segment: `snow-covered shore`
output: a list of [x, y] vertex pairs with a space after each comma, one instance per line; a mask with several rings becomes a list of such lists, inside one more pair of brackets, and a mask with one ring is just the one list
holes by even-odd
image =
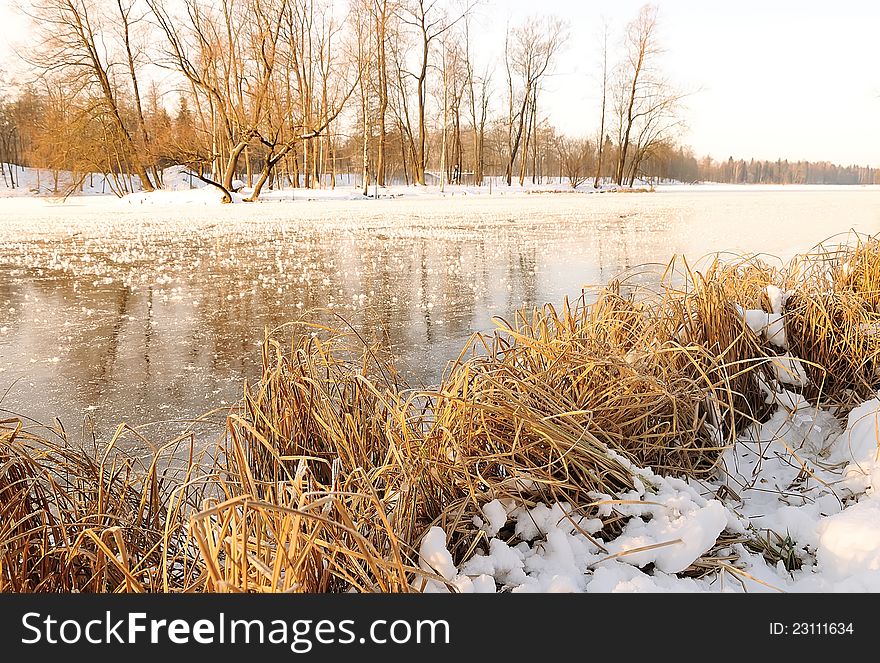
[[[69, 193], [72, 198], [104, 198], [119, 199], [128, 204], [221, 204], [222, 193], [219, 189], [206, 183], [182, 166], [167, 167], [162, 173], [162, 188], [153, 192], [143, 192], [137, 178], [124, 177], [112, 178], [98, 173], [75, 177], [69, 172], [54, 173], [44, 169], [24, 168], [2, 164], [7, 172], [6, 177], [0, 179], [0, 197], [18, 197], [61, 198]], [[372, 183], [365, 196], [356, 175], [337, 175], [335, 187], [324, 181], [320, 187], [308, 188], [283, 187], [275, 189], [264, 188], [258, 200], [265, 202], [330, 200], [334, 201], [405, 198], [500, 195], [521, 195], [555, 193], [597, 193], [615, 191], [621, 187], [605, 181], [597, 190], [591, 177], [573, 188], [567, 179], [547, 178], [541, 183], [531, 183], [528, 179], [521, 185], [516, 181], [509, 187], [502, 177], [487, 177], [482, 186], [455, 184], [440, 184], [437, 174], [424, 186], [393, 184], [380, 187]], [[232, 196], [234, 202], [243, 202], [253, 191], [244, 181], [236, 180]], [[636, 187], [650, 187], [640, 181]]]
[[[635, 191], [640, 192], [673, 192], [678, 191], [723, 193], [740, 191], [759, 192], [785, 191], [790, 192], [872, 190], [880, 190], [880, 186], [868, 185], [730, 184], [707, 182], [692, 183], [676, 182], [653, 183], [637, 179], [632, 188], [620, 187], [607, 180], [594, 189], [592, 177], [573, 188], [567, 178], [545, 178], [541, 184], [527, 180], [521, 185], [515, 180], [509, 187], [502, 177], [486, 177], [481, 186], [462, 184], [440, 184], [437, 174], [424, 186], [393, 184], [381, 187], [371, 184], [365, 196], [356, 175], [338, 175], [334, 187], [327, 182], [316, 188], [296, 188], [287, 186], [276, 189], [264, 189], [259, 197], [261, 202], [347, 201], [382, 199], [408, 199], [565, 194], [569, 195]], [[163, 172], [161, 189], [149, 193], [142, 190], [136, 177], [113, 178], [97, 173], [75, 178], [70, 172], [54, 173], [45, 169], [24, 168], [2, 164], [8, 173], [0, 181], [0, 198], [30, 198], [50, 202], [67, 198], [114, 201], [129, 205], [184, 206], [223, 204], [220, 190], [200, 180], [184, 166], [167, 167]], [[245, 182], [238, 180], [232, 195], [232, 203], [244, 202], [253, 191]], [[80, 181], [79, 185], [70, 193], [71, 183]]]
[[[493, 500], [483, 506], [483, 517], [476, 524], [486, 532], [489, 545], [456, 568], [446, 548], [446, 533], [434, 527], [421, 543], [421, 567], [438, 573], [463, 592], [880, 592], [880, 467], [877, 442], [880, 431], [880, 397], [866, 401], [851, 411], [844, 431], [828, 411], [815, 409], [801, 397], [786, 391], [787, 399], [764, 425], [754, 425], [724, 456], [720, 478], [707, 482], [660, 476], [647, 469], [632, 467], [636, 490], [617, 497], [595, 494], [600, 517], [587, 519], [574, 514], [570, 504], [541, 504], [528, 508], [510, 501]], [[791, 560], [788, 570], [781, 559], [774, 564], [742, 540], [761, 536]], [[614, 512], [629, 519], [620, 535], [606, 542], [598, 538], [604, 520]], [[690, 566], [706, 554], [710, 557], [702, 577]], [[449, 591], [443, 584], [432, 580], [425, 591]]]

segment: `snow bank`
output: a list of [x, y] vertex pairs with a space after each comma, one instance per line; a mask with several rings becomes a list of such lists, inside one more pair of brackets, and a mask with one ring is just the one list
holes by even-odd
[[194, 189], [202, 189], [208, 186], [198, 178], [192, 170], [182, 165], [167, 167], [162, 173], [162, 188], [166, 191], [188, 191]]
[[622, 535], [609, 544], [608, 549], [610, 553], [627, 555], [623, 560], [639, 568], [654, 563], [656, 568], [666, 573], [678, 573], [685, 570], [713, 546], [728, 522], [727, 512], [720, 502], [713, 500], [698, 508], [690, 501], [685, 507], [685, 512], [675, 508], [669, 508], [668, 504], [657, 513], [657, 508], [646, 510], [654, 517], [646, 521], [641, 518], [633, 518], [627, 524]]
[[[458, 184], [439, 186], [439, 176], [435, 174], [429, 184], [421, 186], [399, 184], [380, 187], [372, 184], [365, 197], [359, 182], [360, 175], [341, 174], [336, 177], [336, 186], [330, 186], [325, 178], [324, 188], [311, 189], [287, 187], [262, 190], [260, 200], [266, 202], [280, 201], [349, 200], [400, 198], [524, 195], [555, 193], [586, 194], [599, 193], [618, 190], [618, 185], [605, 183], [595, 190], [590, 180], [573, 189], [566, 179], [548, 178], [541, 184], [528, 183], [507, 185], [500, 177], [486, 178], [482, 186]], [[193, 191], [207, 191], [213, 202], [220, 202], [221, 194], [218, 189], [198, 179], [189, 167], [182, 165], [174, 165], [161, 170], [161, 189], [148, 194], [144, 192], [137, 176], [120, 176], [115, 180], [100, 173], [89, 173], [73, 192], [73, 196], [106, 196], [114, 198], [119, 191], [134, 204], [172, 204], [185, 203], [205, 204], [202, 197], [188, 195]], [[62, 195], [82, 179], [81, 175], [63, 171], [28, 168], [4, 164], [7, 174], [6, 178], [0, 177], [0, 197], [21, 197]], [[233, 180], [232, 189], [239, 193], [233, 198], [239, 203], [253, 191], [243, 180]]]
[[104, 197], [116, 199], [116, 191], [140, 191], [141, 185], [138, 176], [120, 176], [114, 179], [101, 173], [74, 174], [68, 171], [54, 171], [47, 169], [37, 169], [4, 163], [5, 176], [0, 177], [0, 197], [53, 197], [68, 194], [73, 188], [72, 196]]
[[159, 190], [152, 192], [140, 192], [127, 195], [120, 199], [120, 204], [129, 205], [159, 205], [166, 206], [189, 205], [222, 205], [222, 192], [214, 186], [204, 186], [192, 189], [186, 188], [167, 190]]
[[875, 487], [880, 486], [880, 466], [878, 462], [880, 451], [880, 401], [876, 398], [865, 402], [852, 410], [848, 416], [847, 430], [835, 442], [836, 460], [848, 463], [844, 471], [845, 484], [850, 493], [857, 494], [863, 492], [876, 493]]
[[873, 587], [872, 591], [880, 591], [880, 519], [880, 500], [875, 498], [858, 503], [831, 517], [825, 519], [818, 525], [819, 541], [817, 553], [817, 567], [835, 581], [860, 578]]
[[[581, 592], [590, 590], [594, 568], [608, 569], [623, 566], [638, 569], [652, 564], [658, 577], [674, 574], [684, 570], [714, 545], [721, 532], [731, 524], [731, 515], [720, 502], [703, 498], [685, 481], [657, 476], [647, 470], [638, 469], [637, 489], [621, 497], [627, 504], [614, 504], [614, 510], [630, 517], [622, 534], [606, 544], [598, 535], [604, 524], [601, 518], [587, 518], [578, 514], [566, 503], [507, 508], [497, 500], [487, 503], [482, 510], [489, 523], [478, 522], [490, 536], [488, 547], [464, 562], [457, 573], [445, 545], [445, 534], [436, 527], [431, 529], [423, 540], [420, 552], [420, 568], [437, 571], [454, 586], [472, 591], [475, 580], [482, 589], [488, 588], [487, 579], [492, 579], [493, 588], [516, 592]], [[628, 571], [604, 572], [598, 576], [606, 585], [611, 577], [630, 581], [635, 577]], [[600, 514], [611, 515], [611, 497], [596, 494]], [[493, 535], [511, 523], [515, 540], [503, 540]], [[447, 590], [432, 580], [429, 591]]]
[[[799, 394], [783, 390], [775, 391], [776, 409], [768, 421], [750, 428], [724, 456], [719, 477], [705, 484], [656, 474], [615, 457], [631, 470], [635, 489], [614, 499], [598, 493], [584, 511], [596, 515], [589, 519], [568, 503], [518, 505], [511, 500], [487, 502], [473, 522], [486, 533], [488, 544], [456, 567], [447, 549], [445, 532], [433, 527], [421, 545], [420, 566], [442, 575], [449, 584], [430, 581], [428, 591], [583, 592], [805, 592], [880, 591], [880, 510], [878, 444], [880, 437], [880, 397], [868, 400], [850, 412], [845, 431], [832, 413], [813, 407]], [[738, 543], [719, 549], [719, 538], [725, 533], [764, 539], [797, 559], [799, 568], [787, 569], [755, 548]], [[708, 552], [735, 559], [705, 577], [684, 577], [682, 573]], [[604, 541], [604, 521], [613, 516], [627, 519], [619, 535]]]

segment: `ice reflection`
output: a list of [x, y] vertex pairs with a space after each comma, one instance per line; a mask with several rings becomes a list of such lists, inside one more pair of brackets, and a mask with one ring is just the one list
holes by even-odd
[[[87, 415], [104, 437], [123, 421], [136, 426], [158, 421], [149, 434], [157, 440], [184, 426], [181, 422], [238, 399], [244, 380], [256, 378], [263, 332], [297, 320], [342, 328], [344, 320], [367, 341], [379, 343], [397, 356], [401, 372], [414, 384], [433, 384], [473, 331], [491, 329], [493, 316], [509, 317], [520, 307], [554, 302], [644, 262], [666, 262], [674, 252], [696, 258], [710, 251], [763, 251], [787, 255], [849, 228], [871, 233], [880, 231], [880, 193], [873, 189], [817, 192], [667, 192], [643, 195], [541, 196], [246, 205], [199, 209], [175, 208], [136, 209], [105, 201], [74, 206], [40, 205], [0, 201], [0, 394], [8, 389], [0, 408], [44, 422], [59, 417], [68, 428], [77, 428]], [[289, 334], [308, 333], [303, 326], [288, 326]]]

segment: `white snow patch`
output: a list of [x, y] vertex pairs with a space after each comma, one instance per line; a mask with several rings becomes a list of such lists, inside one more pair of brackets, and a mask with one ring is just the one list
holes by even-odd
[[777, 356], [773, 358], [772, 363], [778, 381], [782, 383], [800, 387], [808, 385], [809, 381], [804, 368], [799, 359], [787, 352], [783, 355]]
[[856, 494], [866, 491], [874, 495], [880, 485], [880, 400], [874, 398], [863, 403], [849, 412], [847, 430], [839, 436], [834, 446], [836, 453], [834, 460], [847, 463], [844, 470], [845, 484], [851, 493]]
[[483, 529], [491, 536], [495, 536], [506, 524], [507, 520], [507, 512], [499, 500], [495, 499], [483, 506], [482, 510], [487, 522]]
[[819, 526], [819, 545], [817, 553], [818, 567], [833, 579], [837, 580], [868, 575], [875, 586], [874, 591], [880, 590], [880, 509], [880, 499], [873, 498], [856, 504], [837, 514], [822, 521]]
[[[514, 522], [514, 537], [506, 542], [494, 536], [487, 547], [461, 563], [459, 573], [445, 554], [445, 538], [435, 531], [423, 548], [442, 558], [440, 565], [457, 591], [564, 592], [767, 592], [880, 591], [880, 494], [876, 494], [880, 398], [870, 399], [851, 412], [845, 432], [831, 412], [813, 407], [801, 396], [785, 390], [773, 391], [764, 387], [777, 408], [767, 422], [748, 429], [734, 446], [725, 452], [719, 477], [706, 483], [658, 475], [648, 468], [639, 468], [614, 452], [608, 452], [632, 473], [634, 489], [617, 496], [613, 504], [610, 495], [593, 494], [588, 518], [568, 503], [538, 504], [531, 507], [493, 500], [483, 505], [484, 529], [492, 530], [502, 523]], [[722, 533], [763, 537], [800, 562], [790, 570], [738, 542], [722, 550], [736, 559], [720, 571], [701, 578], [680, 577], [682, 572], [717, 545]], [[608, 541], [602, 540], [603, 520], [609, 517], [627, 518], [621, 533]], [[730, 489], [725, 495], [718, 490], [724, 485]], [[434, 584], [428, 591], [445, 591]]]
[[772, 344], [783, 349], [788, 349], [788, 343], [786, 334], [783, 314], [779, 313], [770, 313], [768, 316], [768, 326], [766, 332], [767, 340]]
[[423, 570], [435, 573], [447, 580], [452, 580], [458, 574], [451, 555], [446, 547], [447, 536], [442, 528], [434, 526], [423, 537], [419, 551], [419, 565]]
[[762, 310], [758, 309], [748, 309], [744, 310], [740, 307], [737, 307], [746, 323], [755, 334], [762, 338], [766, 335], [766, 331], [769, 325], [769, 314]]
[[783, 309], [787, 296], [779, 287], [772, 284], [766, 285], [766, 290], [772, 313], [781, 316], [783, 313]]

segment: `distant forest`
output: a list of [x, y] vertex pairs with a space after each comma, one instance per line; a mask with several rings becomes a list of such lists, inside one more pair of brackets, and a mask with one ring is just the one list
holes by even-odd
[[697, 159], [689, 148], [663, 146], [644, 165], [643, 176], [653, 181], [672, 180], [687, 182], [712, 182], [736, 184], [804, 184], [827, 185], [863, 185], [880, 184], [880, 169], [859, 165], [840, 165], [825, 161], [790, 161], [782, 158], [775, 161], [734, 159], [731, 155], [727, 160], [716, 160], [707, 156]]

